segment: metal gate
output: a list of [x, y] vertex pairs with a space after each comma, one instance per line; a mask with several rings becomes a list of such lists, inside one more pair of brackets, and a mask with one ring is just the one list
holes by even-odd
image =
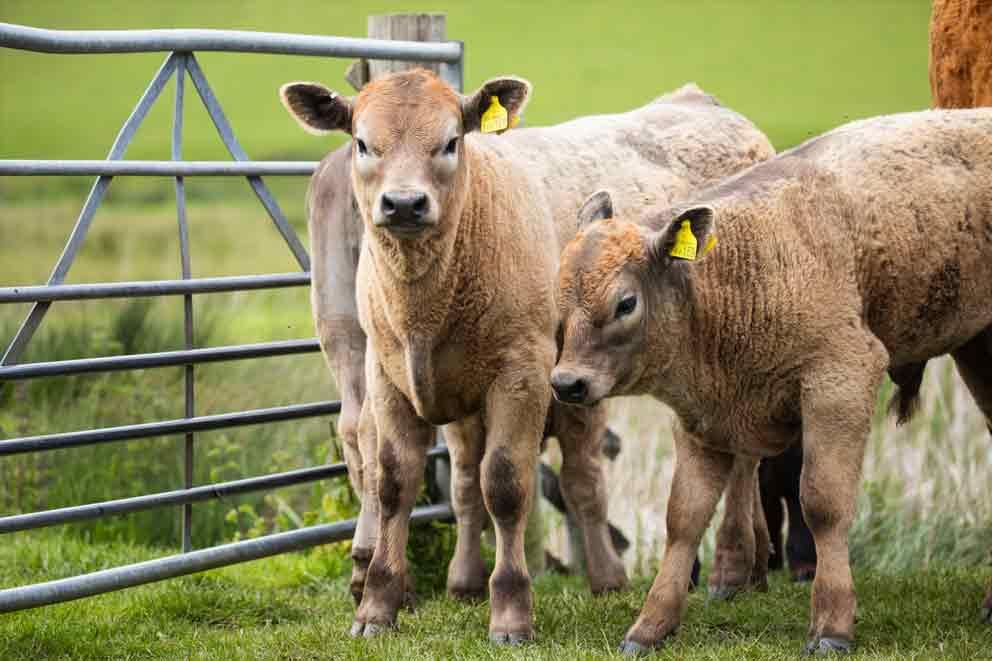
[[[183, 489], [0, 518], [0, 534], [178, 505], [183, 507], [181, 554], [55, 581], [0, 590], [0, 613], [61, 602], [350, 538], [355, 520], [314, 526], [195, 551], [190, 542], [192, 503], [342, 476], [347, 469], [340, 463], [194, 487], [194, 432], [336, 414], [341, 402], [325, 401], [196, 417], [193, 365], [199, 363], [245, 359], [320, 351], [316, 339], [205, 348], [193, 348], [192, 296], [213, 293], [309, 285], [309, 256], [263, 179], [265, 175], [311, 175], [317, 164], [313, 162], [252, 161], [239, 143], [195, 56], [196, 50], [438, 62], [442, 77], [459, 90], [462, 86], [463, 44], [459, 42], [414, 42], [256, 32], [208, 30], [57, 31], [0, 23], [0, 47], [57, 54], [169, 53], [115, 139], [106, 160], [0, 160], [0, 176], [88, 175], [97, 177], [46, 285], [0, 287], [0, 303], [32, 303], [30, 311], [0, 361], [0, 381], [185, 365], [185, 418], [0, 441], [0, 456], [178, 434], [185, 434]], [[181, 280], [76, 284], [63, 283], [114, 176], [160, 176], [174, 178], [182, 271]], [[244, 176], [300, 266], [300, 272], [229, 277], [191, 278], [184, 179], [193, 176]], [[26, 364], [19, 364], [25, 348], [54, 302], [78, 300], [182, 295], [184, 302], [185, 350]], [[130, 141], [169, 80], [176, 80], [170, 161], [122, 161]], [[182, 156], [183, 114], [187, 74], [233, 161], [183, 161]], [[452, 517], [450, 506], [443, 504], [415, 509], [411, 521], [417, 523]], [[446, 455], [445, 448], [434, 448], [428, 456]]]

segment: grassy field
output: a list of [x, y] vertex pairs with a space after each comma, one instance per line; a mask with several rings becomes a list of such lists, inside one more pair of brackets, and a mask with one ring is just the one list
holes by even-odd
[[[0, 621], [0, 657], [7, 661], [43, 659], [338, 659], [580, 659], [621, 658], [613, 651], [642, 604], [649, 582], [641, 578], [629, 591], [598, 598], [591, 597], [583, 580], [547, 575], [536, 580], [535, 610], [537, 642], [514, 650], [492, 648], [486, 639], [488, 604], [462, 604], [438, 595], [424, 600], [414, 614], [400, 613], [399, 631], [374, 642], [350, 639], [345, 632], [353, 612], [345, 581], [335, 578], [341, 569], [320, 553], [286, 556], [40, 610], [4, 616]], [[978, 622], [977, 607], [989, 572], [936, 566], [921, 572], [886, 574], [858, 570], [855, 575], [859, 598], [857, 657], [865, 659], [987, 659], [992, 645], [992, 628]], [[775, 579], [768, 593], [747, 594], [730, 603], [706, 604], [703, 594], [691, 594], [683, 627], [655, 658], [697, 661], [716, 659], [795, 659], [805, 639], [809, 587]], [[0, 582], [21, 582], [155, 556], [150, 549], [119, 545], [97, 547], [43, 534], [32, 536], [31, 544], [0, 549]]]
[[[762, 2], [448, 3], [448, 35], [467, 42], [467, 88], [501, 72], [523, 75], [536, 85], [526, 121], [549, 124], [583, 114], [627, 110], [691, 79], [755, 121], [781, 149], [853, 118], [928, 107], [926, 0]], [[537, 583], [538, 644], [513, 652], [491, 650], [485, 641], [486, 605], [459, 605], [437, 597], [401, 620], [402, 633], [367, 647], [342, 635], [351, 617], [343, 546], [285, 557], [0, 619], [0, 658], [597, 658], [610, 653], [641, 604], [658, 557], [673, 461], [669, 411], [645, 398], [613, 401], [610, 423], [624, 438], [624, 451], [608, 469], [611, 517], [635, 544], [624, 558], [638, 581], [630, 592], [596, 601], [577, 580], [543, 576]], [[883, 387], [865, 465], [864, 487], [851, 540], [860, 598], [859, 647], [866, 658], [988, 658], [992, 633], [977, 623], [977, 608], [992, 559], [992, 500], [987, 487], [992, 461], [985, 424], [948, 361], [929, 366], [919, 416], [901, 429], [883, 414], [890, 386]], [[102, 158], [163, 55], [59, 56], [0, 50], [0, 158]], [[102, 2], [75, 3], [4, 0], [0, 21], [59, 28], [209, 27], [363, 36], [367, 13], [437, 9], [417, 2]], [[167, 438], [0, 460], [0, 515], [172, 489], [182, 482], [181, 438]], [[182, 416], [182, 371], [171, 369], [0, 384], [0, 439]], [[199, 59], [248, 153], [255, 158], [317, 159], [341, 140], [304, 135], [279, 105], [274, 91], [286, 80], [319, 80], [343, 90], [343, 60], [206, 53]], [[173, 186], [167, 179], [116, 179], [67, 281], [84, 282], [179, 277]], [[0, 587], [19, 585], [171, 553], [177, 543], [178, 515], [147, 513], [45, 533], [17, 534], [0, 542]], [[686, 625], [661, 658], [794, 658], [804, 638], [809, 589], [777, 581], [769, 593], [708, 607], [694, 594]], [[289, 253], [243, 181], [188, 181], [194, 277], [295, 270]], [[32, 361], [182, 348], [181, 301], [161, 299], [149, 303], [91, 302], [54, 305], [28, 353]], [[44, 283], [77, 214], [90, 179], [0, 178], [0, 286]], [[327, 420], [311, 420], [197, 435], [197, 484], [318, 464], [333, 450]], [[198, 413], [205, 414], [331, 398], [335, 389], [319, 355], [309, 355], [197, 367]], [[340, 481], [195, 506], [194, 542], [198, 546], [344, 516], [353, 505]], [[198, 347], [313, 336], [306, 289], [197, 297]], [[128, 158], [168, 158], [172, 92], [168, 88], [127, 154]], [[186, 114], [186, 158], [227, 158], [205, 113], [191, 101]], [[304, 178], [269, 180], [291, 222], [305, 240]], [[5, 347], [28, 307], [0, 306], [0, 343]], [[550, 548], [559, 555], [568, 553], [560, 520], [552, 517]], [[704, 560], [712, 556], [712, 531], [704, 541]]]

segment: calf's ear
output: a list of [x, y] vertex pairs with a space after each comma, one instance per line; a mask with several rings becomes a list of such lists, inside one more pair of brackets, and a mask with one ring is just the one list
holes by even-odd
[[715, 245], [714, 219], [715, 213], [713, 207], [706, 205], [690, 205], [677, 210], [672, 219], [659, 230], [650, 236], [651, 254], [656, 261], [665, 262], [679, 261], [696, 262], [702, 260]]
[[606, 190], [599, 190], [591, 195], [582, 205], [578, 212], [578, 222], [577, 227], [581, 229], [588, 224], [597, 220], [601, 220], [613, 218], [614, 214], [612, 199], [610, 193]]
[[514, 77], [502, 77], [492, 79], [484, 83], [477, 91], [470, 95], [462, 97], [462, 104], [463, 126], [466, 133], [482, 129], [483, 116], [494, 107], [493, 96], [497, 98], [499, 105], [506, 111], [506, 122], [503, 128], [495, 132], [500, 132], [514, 126], [519, 119], [529, 99], [531, 84], [522, 78]]
[[320, 84], [309, 82], [295, 82], [283, 85], [280, 89], [280, 98], [289, 113], [307, 132], [318, 135], [322, 135], [338, 130], [351, 134], [353, 106], [352, 99], [344, 97]]

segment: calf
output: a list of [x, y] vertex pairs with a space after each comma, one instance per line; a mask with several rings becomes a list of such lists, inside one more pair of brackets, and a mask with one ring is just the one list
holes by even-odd
[[676, 465], [668, 511], [665, 556], [644, 608], [620, 647], [634, 653], [659, 643], [679, 626], [694, 551], [731, 473], [753, 471], [760, 457], [778, 454], [801, 440], [804, 453], [800, 498], [817, 549], [807, 649], [815, 651], [848, 650], [853, 638], [855, 595], [849, 566], [847, 537], [877, 388], [887, 370], [911, 399], [926, 360], [949, 352], [983, 413], [992, 420], [992, 109], [911, 113], [855, 122], [828, 133], [694, 196], [689, 203], [652, 210], [637, 224], [624, 220], [603, 221], [584, 230], [564, 251], [560, 273], [560, 302], [565, 344], [551, 381], [558, 396], [581, 391], [572, 401], [589, 405], [611, 395], [651, 393], [677, 412]]
[[[683, 199], [690, 191], [774, 155], [769, 141], [755, 126], [738, 114], [722, 106], [691, 83], [644, 106], [625, 113], [582, 118], [551, 127], [515, 129], [497, 137], [475, 133], [467, 137], [513, 161], [513, 167], [528, 173], [541, 189], [542, 200], [551, 209], [557, 232], [548, 251], [554, 253], [575, 234], [575, 209], [599, 183], [612, 186], [612, 203], [631, 214], [655, 203]], [[359, 427], [365, 391], [365, 335], [359, 324], [355, 295], [357, 266], [364, 227], [351, 187], [351, 159], [355, 147], [349, 143], [326, 156], [312, 179], [307, 198], [313, 274], [312, 305], [320, 344], [337, 382], [342, 403], [338, 426], [351, 481], [362, 497], [362, 508], [352, 550], [354, 561], [352, 593], [360, 601], [377, 534], [378, 511], [375, 481], [376, 462], [375, 434], [363, 434], [367, 447], [359, 447]], [[455, 596], [474, 596], [485, 587], [479, 561], [472, 559], [474, 547], [455, 555], [449, 576], [449, 591]], [[285, 86], [283, 100], [292, 114], [301, 109], [305, 129], [322, 131], [314, 126], [305, 99], [323, 99], [327, 96], [312, 96], [317, 85]], [[565, 447], [562, 484], [583, 479], [584, 472], [598, 472], [598, 467], [576, 460], [576, 452]], [[579, 434], [583, 437], [597, 434], [602, 425], [597, 421], [593, 428]], [[577, 445], [571, 436], [561, 439], [568, 446]]]

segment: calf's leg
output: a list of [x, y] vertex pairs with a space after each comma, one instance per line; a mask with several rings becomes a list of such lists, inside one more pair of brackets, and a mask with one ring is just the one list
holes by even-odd
[[457, 599], [472, 599], [485, 597], [488, 573], [481, 557], [480, 537], [488, 516], [483, 499], [480, 483], [480, 467], [485, 447], [485, 432], [479, 415], [445, 426], [444, 431], [451, 459], [451, 486], [452, 504], [456, 519], [457, 538], [454, 554], [449, 564], [447, 583], [448, 594]]
[[804, 459], [801, 481], [801, 500], [803, 512], [815, 540], [817, 564], [811, 599], [811, 616], [806, 651], [818, 653], [849, 650], [853, 640], [856, 599], [849, 561], [848, 534], [853, 517], [866, 439], [869, 432], [875, 395], [886, 366], [887, 356], [880, 343], [867, 341], [868, 349], [861, 356], [853, 355], [853, 347], [866, 346], [856, 339], [844, 348], [853, 361], [844, 364], [836, 363], [811, 370], [804, 379], [801, 391]]
[[788, 450], [782, 457], [783, 461], [780, 469], [786, 507], [788, 515], [788, 532], [786, 544], [786, 553], [790, 572], [793, 582], [808, 582], [814, 578], [816, 567], [816, 551], [813, 536], [803, 517], [800, 499], [800, 487], [803, 456], [801, 443]]
[[[953, 356], [958, 370], [984, 416], [991, 435], [992, 433], [992, 327], [989, 327], [962, 347], [954, 352]], [[992, 625], [992, 583], [990, 583], [982, 607], [982, 619]]]
[[607, 516], [607, 495], [602, 464], [602, 439], [606, 430], [604, 405], [600, 404], [592, 408], [580, 408], [555, 404], [553, 408], [555, 430], [562, 452], [561, 486], [568, 510], [577, 521], [582, 534], [590, 590], [595, 594], [624, 588], [627, 582], [624, 566], [612, 543]]
[[524, 544], [526, 520], [534, 493], [534, 476], [550, 397], [550, 387], [546, 375], [549, 369], [529, 372], [513, 370], [493, 384], [486, 398], [486, 446], [481, 468], [482, 490], [486, 506], [495, 524], [496, 540], [496, 562], [490, 581], [490, 640], [498, 644], [517, 644], [533, 638], [531, 580], [527, 569]]
[[667, 511], [667, 535], [665, 551], [660, 570], [653, 584], [641, 613], [620, 644], [620, 651], [626, 654], [638, 654], [658, 645], [679, 626], [686, 601], [693, 563], [700, 540], [711, 518], [735, 463], [732, 455], [708, 449], [677, 425], [675, 431], [676, 464]]
[[768, 536], [760, 506], [756, 507], [756, 491], [758, 459], [740, 455], [735, 457], [733, 468], [726, 488], [724, 519], [718, 531], [714, 564], [709, 577], [709, 598], [722, 600], [732, 598], [736, 593], [747, 588], [751, 582], [756, 560], [757, 518], [761, 521], [760, 525], [764, 533], [764, 558], [762, 575], [756, 579], [767, 584], [767, 556]]
[[434, 428], [418, 417], [406, 397], [389, 382], [378, 365], [373, 365], [369, 396], [372, 402], [378, 434], [378, 476], [379, 534], [368, 570], [363, 594], [351, 631], [352, 636], [373, 636], [395, 625], [397, 612], [403, 603], [410, 584], [405, 555], [409, 530], [409, 518], [423, 477], [427, 451], [434, 437]]
[[365, 479], [362, 480], [363, 490], [360, 502], [360, 510], [352, 543], [351, 555], [353, 563], [350, 590], [357, 606], [361, 603], [369, 564], [372, 558], [378, 536], [379, 520], [378, 481], [377, 456], [378, 452], [377, 431], [371, 403], [367, 398], [363, 401], [358, 430], [358, 435]]

